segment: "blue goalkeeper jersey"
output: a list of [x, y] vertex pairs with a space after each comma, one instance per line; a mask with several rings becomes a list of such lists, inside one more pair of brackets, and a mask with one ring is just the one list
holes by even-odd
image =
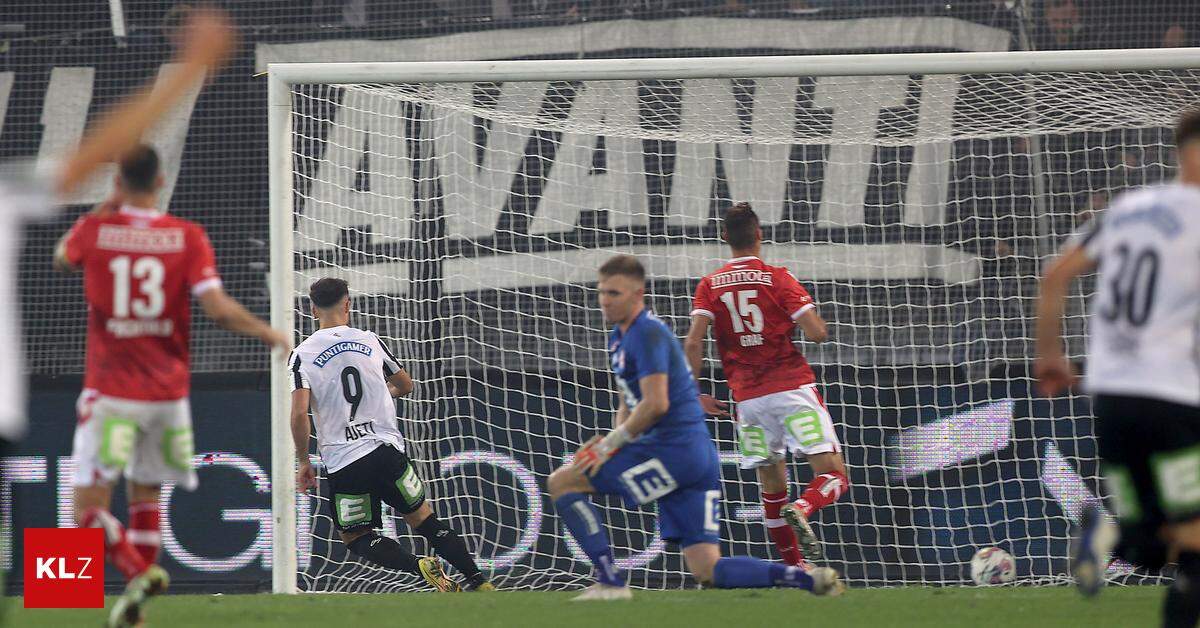
[[664, 373], [668, 375], [669, 409], [656, 424], [642, 434], [638, 442], [655, 443], [674, 443], [698, 437], [710, 438], [705, 423], [705, 416], [698, 399], [698, 389], [686, 360], [680, 343], [668, 326], [647, 309], [643, 309], [625, 333], [616, 325], [610, 333], [608, 345], [610, 360], [617, 384], [628, 408], [632, 411], [643, 398], [639, 379], [653, 374]]

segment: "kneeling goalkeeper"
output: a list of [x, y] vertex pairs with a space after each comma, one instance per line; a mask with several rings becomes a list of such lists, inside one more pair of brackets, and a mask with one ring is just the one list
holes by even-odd
[[417, 558], [395, 540], [379, 535], [375, 530], [382, 527], [381, 501], [392, 506], [412, 529], [427, 539], [432, 548], [466, 578], [461, 588], [480, 591], [495, 590], [477, 566], [460, 534], [438, 519], [425, 499], [424, 487], [404, 449], [393, 398], [410, 393], [414, 382], [375, 333], [349, 327], [350, 298], [347, 281], [327, 277], [312, 284], [309, 294], [313, 314], [320, 323], [319, 329], [296, 347], [288, 362], [292, 396], [291, 422], [294, 445], [299, 462], [297, 482], [301, 492], [318, 486], [316, 476], [308, 457], [310, 430], [308, 415], [311, 406], [319, 450], [329, 477], [331, 515], [345, 545], [353, 554], [386, 568], [418, 574], [441, 592], [459, 591], [461, 586], [445, 574], [436, 558]]

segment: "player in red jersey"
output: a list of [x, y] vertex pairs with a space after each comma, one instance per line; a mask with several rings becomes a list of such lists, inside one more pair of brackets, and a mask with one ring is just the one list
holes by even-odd
[[[197, 298], [207, 316], [229, 331], [256, 338], [287, 353], [289, 337], [267, 326], [223, 291], [209, 239], [201, 225], [156, 210], [156, 197], [163, 183], [156, 151], [142, 144], [121, 157], [112, 205], [80, 217], [56, 249], [56, 266], [65, 269], [82, 269], [88, 310], [88, 340], [84, 388], [77, 404], [78, 418], [73, 447], [76, 524], [105, 530], [107, 556], [131, 583], [109, 620], [111, 625], [138, 624], [144, 599], [167, 588], [166, 572], [154, 565], [159, 549], [159, 501], [162, 482], [172, 482], [191, 491], [198, 482], [192, 465], [193, 445], [189, 402], [189, 335], [192, 297]], [[129, 527], [127, 532], [109, 511], [113, 487], [123, 473], [128, 481]]]
[[[809, 294], [786, 268], [767, 265], [759, 258], [762, 236], [758, 218], [748, 203], [737, 203], [724, 216], [723, 237], [732, 249], [733, 259], [700, 281], [695, 294], [690, 330], [683, 346], [694, 375], [698, 376], [702, 365], [704, 340], [712, 326], [727, 381], [735, 401], [743, 469], [755, 468], [762, 488], [764, 519], [768, 532], [787, 564], [800, 564], [803, 559], [820, 559], [823, 551], [808, 521], [815, 511], [836, 501], [850, 487], [840, 447], [830, 416], [816, 387], [815, 375], [793, 340], [795, 327], [799, 325], [808, 341], [824, 342], [828, 331]], [[804, 453], [815, 475], [798, 500], [789, 504], [786, 451]], [[701, 395], [701, 403], [709, 414], [728, 417], [727, 406], [709, 395]]]

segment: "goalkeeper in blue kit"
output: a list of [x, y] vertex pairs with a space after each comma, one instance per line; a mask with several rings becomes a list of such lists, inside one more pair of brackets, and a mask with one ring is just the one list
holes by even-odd
[[618, 255], [599, 268], [599, 304], [607, 321], [614, 324], [608, 343], [610, 362], [621, 394], [611, 433], [593, 438], [581, 447], [571, 464], [556, 469], [547, 482], [558, 513], [593, 564], [597, 581], [575, 600], [628, 599], [631, 595], [623, 575], [616, 566], [606, 531], [588, 494], [619, 495], [630, 508], [657, 502], [660, 534], [665, 541], [679, 545], [690, 572], [703, 586], [719, 588], [791, 587], [805, 589], [819, 595], [837, 595], [845, 589], [836, 571], [823, 566], [809, 570], [750, 557], [721, 557], [719, 549], [720, 464], [716, 448], [708, 433], [696, 386], [679, 341], [668, 327], [645, 307], [644, 269], [634, 256]]

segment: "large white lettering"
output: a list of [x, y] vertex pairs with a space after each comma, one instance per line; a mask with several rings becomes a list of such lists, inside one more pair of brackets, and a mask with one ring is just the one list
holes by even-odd
[[[647, 192], [641, 138], [620, 134], [605, 137], [604, 153], [605, 163], [602, 171], [595, 168], [596, 151], [600, 150], [598, 135], [589, 133], [563, 133], [547, 183], [529, 232], [533, 234], [570, 231], [577, 225], [581, 209], [607, 209], [612, 227], [647, 223], [646, 198]], [[608, 128], [634, 129], [638, 127], [638, 87], [635, 81], [590, 82], [574, 99], [568, 121], [569, 128], [597, 129]]]
[[[89, 67], [52, 68], [46, 92], [41, 119], [43, 133], [38, 154], [39, 165], [58, 159], [79, 144], [87, 121], [94, 88], [94, 69]], [[159, 195], [159, 205], [168, 208], [179, 175], [184, 147], [193, 109], [203, 83], [197, 82], [171, 110], [145, 134], [144, 140], [157, 148], [163, 163], [164, 186]], [[73, 204], [88, 204], [100, 202], [109, 195], [116, 164], [104, 165], [69, 201]], [[166, 64], [159, 69], [157, 83], [163, 83], [178, 68], [173, 64]], [[7, 94], [0, 79], [0, 100], [7, 101]]]
[[0, 458], [0, 570], [12, 569], [13, 492], [13, 483], [41, 483], [47, 481], [47, 460], [41, 456], [16, 456]]

